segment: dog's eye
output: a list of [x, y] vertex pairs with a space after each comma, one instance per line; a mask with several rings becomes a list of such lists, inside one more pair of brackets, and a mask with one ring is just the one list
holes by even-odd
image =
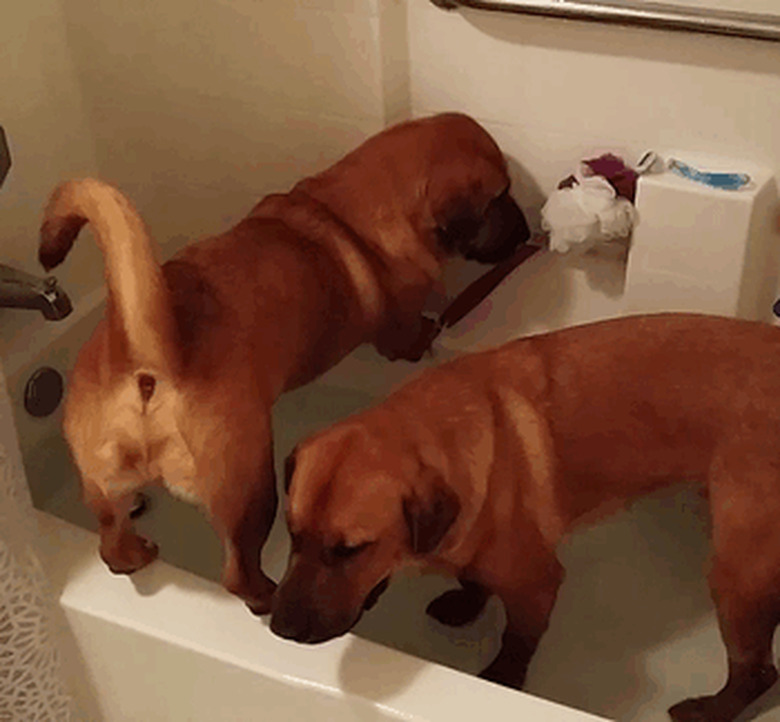
[[351, 559], [364, 550], [370, 545], [370, 542], [366, 542], [356, 545], [338, 544], [330, 548], [328, 556], [335, 561], [343, 561]]

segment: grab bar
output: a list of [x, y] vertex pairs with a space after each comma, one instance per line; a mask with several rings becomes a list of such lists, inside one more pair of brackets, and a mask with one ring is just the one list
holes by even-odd
[[709, 10], [697, 7], [680, 7], [666, 3], [624, 1], [606, 2], [595, 0], [430, 0], [434, 5], [447, 10], [465, 8], [613, 23], [676, 30], [693, 31], [774, 41], [780, 41], [780, 16], [755, 13], [720, 10]]

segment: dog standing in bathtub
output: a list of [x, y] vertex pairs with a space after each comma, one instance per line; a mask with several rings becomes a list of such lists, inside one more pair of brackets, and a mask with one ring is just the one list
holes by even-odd
[[438, 619], [463, 623], [478, 613], [490, 593], [500, 596], [508, 621], [500, 652], [483, 676], [519, 688], [548, 621], [563, 575], [555, 547], [574, 527], [622, 507], [632, 499], [680, 480], [699, 481], [706, 489], [711, 505], [713, 560], [709, 579], [728, 656], [728, 682], [716, 695], [683, 701], [669, 711], [677, 722], [729, 722], [777, 680], [771, 642], [780, 614], [780, 329], [761, 323], [683, 314], [665, 314], [608, 321], [515, 341], [491, 351], [466, 356], [425, 373], [374, 408], [347, 419], [299, 444], [287, 461], [287, 517], [293, 544], [288, 568], [274, 598], [271, 629], [281, 636], [313, 644], [349, 631], [397, 569], [409, 564], [432, 565], [456, 575], [466, 586], [434, 601], [429, 609]]
[[101, 555], [113, 572], [129, 574], [154, 560], [158, 548], [133, 532], [130, 511], [141, 487], [161, 483], [171, 492], [203, 507], [224, 546], [223, 584], [258, 613], [268, 612], [275, 584], [261, 571], [260, 553], [273, 521], [277, 502], [272, 452], [271, 406], [282, 392], [309, 382], [363, 342], [371, 342], [388, 358], [409, 357], [424, 329], [421, 309], [447, 258], [456, 254], [488, 263], [506, 258], [529, 235], [523, 214], [510, 196], [506, 162], [492, 138], [474, 121], [463, 115], [448, 114], [397, 125], [370, 139], [327, 171], [298, 183], [289, 193], [268, 196], [230, 231], [185, 248], [161, 267], [141, 218], [121, 192], [96, 180], [66, 182], [54, 192], [44, 216], [39, 257], [47, 271], [63, 261], [83, 225], [90, 222], [104, 257], [108, 292], [106, 315], [79, 355], [69, 381], [63, 428], [81, 476], [85, 500], [99, 521]]

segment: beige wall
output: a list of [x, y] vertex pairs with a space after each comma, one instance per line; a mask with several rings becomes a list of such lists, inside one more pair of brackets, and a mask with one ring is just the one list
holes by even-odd
[[[484, 122], [514, 161], [515, 195], [534, 215], [546, 195], [575, 168], [578, 160], [598, 151], [611, 150], [634, 162], [643, 150], [676, 148], [747, 159], [769, 167], [780, 177], [780, 43], [681, 33], [475, 11], [442, 12], [427, 0], [409, 0], [409, 38], [412, 110], [415, 115], [457, 108]], [[573, 264], [560, 258], [537, 262], [530, 273], [493, 302], [512, 330], [497, 328], [464, 336], [463, 343], [476, 342], [479, 335], [495, 342], [515, 333], [621, 313], [623, 267], [602, 261]]]
[[[446, 13], [424, 0], [34, 0], [6, 13], [0, 37], [14, 62], [0, 69], [5, 85], [2, 121], [10, 133], [16, 165], [0, 197], [6, 258], [33, 271], [40, 206], [56, 180], [94, 172], [120, 185], [136, 202], [167, 256], [184, 241], [228, 227], [265, 193], [286, 189], [301, 176], [321, 169], [388, 122], [447, 109], [470, 112], [492, 131], [511, 158], [516, 193], [534, 221], [544, 198], [584, 155], [608, 149], [634, 160], [643, 149], [674, 147], [729, 155], [763, 163], [780, 175], [780, 44], [468, 11]], [[496, 295], [491, 323], [470, 333], [467, 324], [458, 331], [464, 344], [501, 341], [509, 335], [620, 313], [622, 300], [622, 267], [606, 260], [581, 263], [549, 258], [534, 261]], [[76, 300], [101, 285], [100, 265], [92, 243], [81, 243], [58, 274]]]
[[[0, 24], [0, 42], [2, 62], [0, 66], [0, 121], [7, 133], [13, 161], [10, 173], [0, 192], [0, 261], [33, 273], [43, 273], [37, 263], [37, 241], [42, 207], [51, 189], [62, 178], [93, 174], [98, 170], [93, 131], [86, 112], [69, 51], [59, 0], [35, 0], [30, 2], [9, 3], [3, 9]], [[69, 290], [98, 284], [101, 280], [97, 250], [84, 244], [79, 250], [77, 261], [57, 270], [57, 275]], [[0, 347], [4, 347], [21, 329], [32, 323], [37, 330], [45, 326], [39, 313], [0, 309]]]
[[302, 176], [325, 167], [364, 138], [384, 126], [386, 118], [401, 113], [397, 76], [405, 77], [398, 43], [388, 43], [388, 33], [403, 37], [396, 0], [384, 1], [381, 13], [378, 0], [306, 0], [261, 2], [257, 0], [63, 0], [68, 22], [68, 38], [91, 117], [101, 175], [120, 184], [137, 201], [158, 240], [175, 246], [192, 237], [223, 229], [247, 211], [265, 193], [284, 190]]
[[[3, 89], [1, 122], [9, 133], [15, 165], [0, 197], [4, 261], [40, 273], [35, 256], [41, 207], [54, 185], [65, 178], [96, 174], [118, 185], [135, 201], [166, 257], [186, 241], [229, 227], [267, 192], [284, 190], [304, 175], [321, 170], [385, 124], [409, 115], [405, 12], [403, 0], [148, 0], [31, 0], [3, 13], [0, 35], [6, 61], [0, 70]], [[102, 266], [97, 251], [86, 235], [56, 274], [77, 304], [102, 286]], [[41, 336], [50, 330], [35, 313], [0, 310], [0, 345], [19, 350], [18, 336]]]
[[413, 111], [418, 114], [458, 107], [491, 125], [542, 192], [549, 192], [583, 154], [609, 148], [625, 153], [631, 161], [648, 148], [679, 148], [739, 157], [767, 165], [780, 174], [780, 43], [672, 32], [475, 11], [444, 12], [425, 0], [410, 0], [410, 40]]

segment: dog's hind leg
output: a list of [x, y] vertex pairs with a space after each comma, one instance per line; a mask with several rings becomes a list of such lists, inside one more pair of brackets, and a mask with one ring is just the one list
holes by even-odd
[[491, 594], [489, 590], [479, 584], [466, 580], [461, 580], [461, 589], [448, 590], [430, 602], [426, 609], [427, 614], [443, 624], [454, 627], [460, 627], [475, 621], [484, 609]]
[[712, 592], [717, 602], [719, 623], [728, 658], [728, 678], [724, 687], [715, 695], [689, 699], [672, 707], [668, 712], [675, 722], [731, 722], [751, 703], [771, 687], [779, 677], [772, 659], [772, 639], [780, 611], [777, 585], [769, 594], [763, 590], [735, 588], [741, 583], [740, 575], [720, 564], [711, 575]]
[[[264, 574], [261, 568], [261, 551], [274, 521], [277, 504], [277, 495], [270, 432], [266, 438], [253, 439], [255, 450], [245, 457], [237, 454], [229, 439], [224, 440], [227, 445], [224, 450], [215, 449], [225, 462], [222, 479], [212, 479], [210, 497], [205, 503], [212, 525], [222, 541], [224, 553], [222, 579], [223, 587], [242, 599], [253, 613], [259, 615], [270, 611], [271, 598], [276, 584]], [[237, 446], [242, 442], [234, 438], [231, 442]], [[258, 442], [263, 447], [257, 450]]]
[[[491, 556], [483, 556], [476, 571], [481, 584], [500, 597], [505, 606], [507, 622], [498, 656], [479, 676], [520, 690], [524, 682], [529, 664], [541, 638], [547, 628], [558, 590], [563, 580], [564, 572], [554, 553], [542, 543], [522, 534], [523, 538], [517, 538], [517, 548], [496, 548]], [[518, 557], [524, 559], [521, 566], [517, 562]], [[523, 554], [515, 553], [518, 547]]]
[[728, 659], [728, 677], [725, 686], [715, 695], [685, 700], [670, 709], [669, 714], [675, 722], [729, 722], [774, 684], [779, 676], [772, 658], [772, 638], [780, 617], [780, 527], [776, 524], [780, 505], [778, 498], [778, 483], [780, 479], [780, 459], [764, 460], [753, 450], [740, 450], [738, 464], [735, 453], [732, 464], [720, 458], [714, 466], [710, 487], [714, 556], [709, 580]]
[[222, 539], [224, 551], [222, 582], [225, 588], [242, 599], [253, 614], [260, 615], [270, 612], [272, 596], [277, 585], [263, 573], [261, 566], [261, 551], [270, 531], [277, 503], [274, 477], [272, 472], [243, 495], [243, 505], [234, 497], [224, 504], [219, 501], [210, 508], [215, 526]]
[[134, 532], [131, 517], [131, 511], [137, 497], [137, 491], [133, 489], [114, 496], [107, 496], [99, 485], [85, 480], [84, 487], [84, 500], [98, 520], [100, 539], [100, 556], [114, 574], [131, 574], [152, 562], [158, 555], [158, 546]]

